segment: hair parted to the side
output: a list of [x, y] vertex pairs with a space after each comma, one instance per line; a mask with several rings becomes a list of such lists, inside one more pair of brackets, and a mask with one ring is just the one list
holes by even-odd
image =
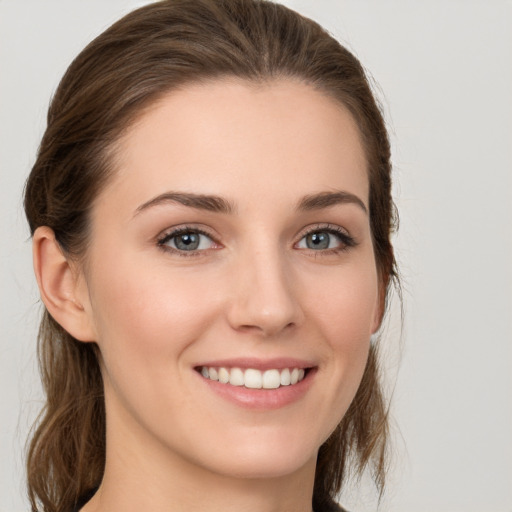
[[[369, 210], [376, 261], [385, 294], [397, 277], [390, 236], [394, 228], [395, 212], [391, 196], [390, 148], [384, 122], [360, 62], [316, 23], [281, 5], [264, 0], [167, 0], [150, 4], [132, 12], [114, 24], [87, 46], [70, 65], [56, 92], [49, 108], [47, 128], [25, 190], [25, 209], [32, 234], [40, 226], [51, 227], [62, 250], [70, 257], [79, 261], [87, 252], [89, 216], [92, 203], [113, 172], [112, 149], [122, 133], [144, 110], [164, 94], [185, 84], [223, 77], [234, 77], [258, 83], [281, 77], [301, 80], [342, 103], [352, 114], [360, 130], [366, 151], [370, 187]], [[27, 456], [28, 492], [33, 511], [62, 512], [70, 510], [80, 497], [101, 483], [105, 460], [105, 412], [102, 380], [98, 360], [98, 347], [92, 343], [81, 343], [68, 334], [45, 310], [40, 328], [38, 351], [46, 404], [34, 429]], [[380, 387], [376, 344], [372, 343], [367, 364], [360, 387], [346, 415], [319, 451], [314, 491], [314, 505], [331, 500], [338, 493], [351, 467], [358, 473], [369, 467], [381, 492], [384, 486], [388, 430], [387, 409]]]

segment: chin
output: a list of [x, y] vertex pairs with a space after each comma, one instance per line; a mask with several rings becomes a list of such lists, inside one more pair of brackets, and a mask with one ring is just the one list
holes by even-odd
[[312, 438], [312, 432], [290, 432], [290, 429], [281, 429], [277, 432], [270, 432], [266, 429], [255, 427], [251, 433], [243, 435], [229, 435], [227, 440], [215, 443], [213, 447], [203, 453], [208, 453], [207, 458], [196, 459], [195, 463], [214, 473], [229, 477], [248, 479], [268, 479], [284, 477], [308, 468], [314, 471], [318, 449], [322, 443], [321, 439]]
[[288, 476], [295, 473], [299, 472], [311, 464], [311, 461], [316, 464], [316, 453], [312, 456], [307, 457], [306, 454], [290, 454], [282, 450], [272, 453], [266, 453], [255, 455], [251, 454], [237, 460], [225, 461], [209, 469], [214, 472], [227, 477], [245, 479], [275, 479]]

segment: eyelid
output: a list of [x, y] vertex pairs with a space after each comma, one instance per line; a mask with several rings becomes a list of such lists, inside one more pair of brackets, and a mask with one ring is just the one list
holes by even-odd
[[349, 237], [351, 236], [348, 230], [336, 224], [328, 223], [316, 223], [306, 227], [302, 229], [298, 236], [301, 238], [311, 233], [319, 231], [330, 231], [343, 234]]
[[183, 231], [196, 231], [217, 240], [219, 236], [214, 229], [213, 229], [208, 225], [206, 225], [200, 222], [185, 222], [169, 226], [161, 230], [155, 238], [156, 239], [160, 239], [172, 233]]

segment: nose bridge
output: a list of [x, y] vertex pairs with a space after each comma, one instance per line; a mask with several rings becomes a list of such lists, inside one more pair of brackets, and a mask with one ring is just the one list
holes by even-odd
[[299, 304], [293, 290], [293, 285], [286, 259], [286, 254], [276, 241], [270, 241], [266, 237], [263, 242], [260, 237], [258, 242], [245, 246], [239, 255], [237, 278], [232, 281], [235, 289], [230, 315], [230, 322], [234, 328], [245, 330], [249, 329], [258, 331], [268, 336], [276, 334], [287, 327], [298, 323], [301, 317]]

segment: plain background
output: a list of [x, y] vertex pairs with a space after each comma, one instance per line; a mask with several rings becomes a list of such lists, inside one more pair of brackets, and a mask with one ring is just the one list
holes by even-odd
[[[512, 18], [511, 0], [430, 0], [426, 3], [409, 0], [290, 0], [284, 3], [319, 21], [356, 54], [371, 72], [391, 130], [397, 201], [401, 214], [401, 228], [395, 242], [405, 284], [405, 321], [401, 340], [396, 315], [384, 340], [388, 385], [393, 392], [395, 462], [387, 494], [379, 510], [402, 512], [512, 512]], [[22, 450], [28, 430], [40, 405], [40, 389], [35, 364], [35, 336], [39, 311], [37, 290], [32, 276], [30, 244], [21, 206], [22, 189], [43, 131], [48, 101], [67, 65], [89, 40], [126, 12], [147, 2], [124, 0], [0, 0], [0, 337], [0, 512], [19, 512], [29, 509], [24, 497]], [[348, 493], [345, 503], [355, 512], [376, 510], [377, 504], [371, 487], [365, 484]]]

